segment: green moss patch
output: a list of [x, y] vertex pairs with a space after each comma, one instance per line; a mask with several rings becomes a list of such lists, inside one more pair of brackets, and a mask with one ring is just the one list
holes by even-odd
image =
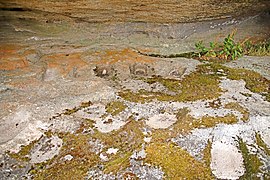
[[176, 115], [177, 119], [177, 123], [173, 124], [170, 130], [164, 129], [159, 129], [154, 131], [152, 137], [154, 141], [161, 142], [166, 142], [168, 139], [176, 137], [179, 134], [186, 134], [192, 131], [193, 129], [198, 128], [208, 128], [213, 127], [220, 123], [229, 124], [237, 123], [237, 121], [238, 121], [236, 116], [232, 114], [227, 115], [223, 117], [219, 117], [203, 116], [202, 118], [198, 119], [193, 118], [192, 116], [188, 114], [189, 112], [190, 111], [186, 108], [182, 108], [184, 109], [180, 109]]
[[[75, 179], [84, 179], [90, 167], [93, 166], [99, 162], [99, 156], [92, 151], [91, 152], [92, 147], [90, 146], [89, 141], [90, 135], [80, 134], [75, 134], [66, 133], [60, 135], [63, 139], [63, 145], [60, 151], [59, 155], [52, 159], [47, 162], [34, 166], [30, 173], [34, 175], [34, 179], [68, 179], [71, 177]], [[65, 155], [71, 155], [73, 158], [70, 160], [64, 160]]]
[[187, 179], [213, 179], [210, 168], [208, 167], [204, 164], [195, 160], [189, 153], [174, 145], [170, 143], [169, 144], [161, 143], [153, 143], [146, 147], [146, 150], [147, 156], [145, 161], [150, 164], [156, 166], [160, 166], [165, 173], [167, 179], [182, 179], [180, 178]]
[[237, 117], [232, 114], [227, 115], [223, 117], [219, 117], [203, 116], [202, 118], [198, 119], [196, 119], [192, 117], [188, 114], [185, 114], [187, 110], [185, 109], [186, 110], [181, 110], [177, 113], [177, 117], [178, 121], [173, 125], [173, 128], [179, 132], [187, 133], [196, 128], [208, 128], [213, 127], [218, 124], [221, 123], [228, 124], [232, 124], [237, 122]]
[[[246, 83], [245, 87], [251, 91], [262, 95], [265, 96], [267, 101], [270, 101], [270, 88], [269, 90], [270, 84], [270, 80], [267, 79], [262, 76], [258, 73], [250, 70], [242, 69], [237, 69], [226, 67], [220, 64], [214, 63], [210, 64], [207, 64], [199, 66], [200, 71], [203, 73], [212, 74], [213, 76], [217, 76], [222, 77], [220, 76], [225, 76], [230, 79], [235, 80], [244, 80]], [[222, 73], [219, 72], [223, 71], [222, 72]]]
[[165, 86], [168, 90], [176, 93], [176, 95], [171, 95], [161, 92], [153, 92], [142, 90], [136, 93], [127, 90], [119, 93], [119, 95], [126, 100], [135, 102], [139, 102], [143, 103], [156, 99], [160, 101], [176, 101], [183, 102], [200, 100], [213, 99], [219, 97], [222, 91], [219, 85], [219, 78], [209, 74], [199, 72], [201, 71], [196, 71], [184, 77], [184, 79], [180, 80], [168, 79], [160, 77], [156, 77], [145, 79], [146, 82], [150, 84], [158, 82]]
[[132, 152], [126, 152], [126, 153], [117, 155], [114, 157], [110, 159], [113, 159], [108, 162], [106, 164], [105, 162], [104, 173], [113, 173], [115, 174], [121, 170], [125, 169], [130, 166], [130, 157], [132, 154]]
[[258, 133], [256, 133], [255, 136], [257, 145], [266, 153], [266, 155], [270, 156], [270, 150], [267, 145], [262, 139], [260, 134]]
[[78, 107], [75, 107], [71, 109], [65, 109], [64, 112], [60, 113], [59, 113], [56, 115], [51, 118], [53, 119], [59, 117], [63, 115], [71, 115], [77, 112], [78, 111], [88, 107], [92, 105], [92, 102], [90, 101], [86, 102], [82, 102]]
[[[79, 129], [74, 134], [68, 133], [56, 133], [59, 137], [63, 139], [63, 145], [58, 155], [52, 159], [46, 162], [34, 165], [30, 172], [33, 175], [34, 179], [68, 179], [71, 177], [75, 179], [84, 179], [86, 176], [90, 168], [100, 164], [104, 164], [104, 173], [116, 173], [130, 166], [129, 159], [132, 154], [135, 150], [140, 149], [143, 142], [144, 135], [141, 130], [142, 124], [141, 122], [137, 122], [131, 119], [119, 130], [108, 133], [101, 133], [95, 129], [93, 134], [84, 133], [84, 129], [92, 128], [92, 121], [86, 119]], [[111, 147], [119, 149], [116, 154], [108, 155], [108, 161], [101, 163], [99, 155], [95, 153], [92, 146], [89, 142], [91, 140], [97, 140], [101, 141], [104, 146], [103, 153], [106, 153], [106, 150]], [[65, 160], [65, 155], [71, 155], [73, 159], [69, 160]], [[47, 133], [51, 136], [52, 132]]]
[[203, 160], [206, 166], [210, 168], [211, 160], [211, 153], [212, 143], [209, 139], [207, 145], [205, 148], [202, 153], [203, 153]]
[[29, 157], [31, 150], [38, 141], [39, 140], [34, 140], [36, 141], [33, 141], [27, 145], [23, 145], [18, 153], [10, 153], [10, 152], [8, 153], [10, 157], [11, 157], [17, 160], [22, 161], [30, 161], [30, 157]]
[[101, 141], [108, 147], [112, 147], [117, 148], [123, 151], [127, 151], [136, 149], [137, 148], [142, 144], [144, 136], [141, 130], [142, 124], [142, 122], [138, 122], [134, 120], [130, 119], [121, 129], [113, 131], [109, 133], [103, 133], [96, 131], [91, 137], [95, 139], [99, 139]]
[[104, 145], [108, 148], [112, 147], [115, 148], [119, 149], [119, 150], [116, 155], [110, 156], [108, 154], [109, 160], [109, 161], [104, 163], [105, 168], [104, 171], [106, 173], [116, 173], [121, 170], [126, 168], [130, 165], [129, 162], [129, 158], [133, 152], [135, 150], [140, 149], [144, 141], [143, 140], [144, 136], [141, 130], [143, 124], [134, 120], [130, 119], [121, 129], [114, 131], [110, 133], [102, 133], [98, 132], [98, 131], [91, 136], [92, 138], [97, 139], [103, 142]]
[[173, 79], [166, 79], [160, 76], [152, 76], [154, 77], [145, 79], [145, 83], [146, 82], [149, 84], [157, 83], [157, 82], [161, 84], [166, 87], [169, 91], [178, 92], [180, 90], [181, 86], [180, 81]]
[[220, 95], [221, 91], [220, 87], [219, 86], [219, 80], [215, 77], [210, 75], [204, 74], [199, 73], [198, 71], [187, 76], [180, 82], [182, 86], [180, 90], [181, 92], [180, 94], [176, 95], [175, 99], [178, 101], [194, 101], [199, 100], [212, 99], [216, 98]]
[[242, 114], [243, 117], [240, 119], [245, 122], [249, 120], [249, 113], [248, 109], [247, 109], [243, 107], [238, 103], [234, 102], [233, 102], [226, 104], [224, 107], [224, 108], [238, 111]]
[[122, 102], [120, 101], [115, 101], [108, 103], [106, 106], [106, 111], [114, 116], [117, 115], [126, 109], [127, 106]]
[[262, 163], [256, 154], [250, 154], [248, 150], [247, 146], [244, 141], [240, 138], [239, 139], [239, 148], [242, 154], [244, 162], [244, 166], [246, 170], [243, 176], [240, 177], [240, 179], [260, 179], [257, 176], [257, 174], [261, 172], [260, 167], [260, 166], [264, 165]]
[[158, 82], [165, 86], [169, 91], [175, 92], [175, 95], [170, 95], [163, 92], [153, 92], [149, 91], [141, 90], [135, 93], [128, 90], [123, 91], [119, 92], [119, 96], [128, 101], [143, 103], [151, 101], [155, 99], [162, 101], [173, 101], [184, 102], [200, 100], [215, 99], [219, 97], [222, 92], [221, 88], [219, 87], [220, 77], [226, 77], [233, 80], [244, 80], [246, 83], [246, 88], [255, 93], [265, 96], [266, 100], [270, 102], [270, 81], [259, 74], [253, 71], [244, 69], [237, 69], [226, 67], [220, 64], [214, 63], [210, 63], [198, 66], [196, 71], [186, 76], [181, 80], [168, 79], [160, 77], [147, 78], [145, 81], [150, 84]]

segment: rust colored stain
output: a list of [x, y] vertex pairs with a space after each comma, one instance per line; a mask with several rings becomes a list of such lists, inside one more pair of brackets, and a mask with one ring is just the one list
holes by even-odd
[[16, 88], [19, 89], [23, 90], [29, 88], [35, 87], [39, 87], [39, 86], [41, 82], [37, 79], [34, 77], [28, 77], [26, 78], [21, 78], [18, 80], [14, 80], [6, 84], [8, 84], [8, 85]]
[[29, 50], [25, 50], [23, 54], [24, 54], [24, 56], [30, 55], [33, 54], [37, 54], [37, 51], [33, 49], [27, 49]]
[[74, 53], [72, 54], [59, 54], [49, 55], [42, 58], [41, 61], [45, 62], [47, 64], [47, 68], [56, 69], [63, 75], [66, 76], [67, 74], [75, 69], [77, 70], [86, 67], [88, 64], [84, 61], [81, 58], [81, 53]]
[[12, 70], [21, 69], [25, 68], [29, 66], [29, 64], [24, 55], [20, 53], [20, 50], [22, 50], [22, 46], [12, 45], [0, 45], [0, 70], [6, 70], [8, 71]]
[[113, 64], [118, 62], [133, 63], [152, 63], [155, 61], [154, 58], [143, 56], [139, 54], [131, 49], [125, 48], [127, 49], [117, 50], [108, 50], [104, 52], [98, 53], [95, 54], [100, 57], [101, 60], [98, 61], [97, 64]]

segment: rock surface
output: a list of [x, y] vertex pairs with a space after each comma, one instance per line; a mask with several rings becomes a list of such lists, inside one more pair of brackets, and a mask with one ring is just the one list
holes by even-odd
[[[154, 4], [149, 1], [142, 2], [128, 1], [78, 1], [74, 2], [62, 1], [19, 1], [14, 0], [0, 2], [0, 121], [0, 179], [18, 179], [29, 178], [52, 179], [56, 178], [95, 179], [190, 179], [210, 178], [233, 179], [250, 177], [269, 179], [270, 115], [269, 88], [270, 84], [269, 57], [255, 57], [247, 56], [221, 65], [184, 58], [172, 58], [150, 57], [139, 52], [158, 53], [166, 55], [190, 51], [194, 51], [194, 43], [201, 39], [206, 42], [213, 41], [219, 36], [225, 36], [237, 28], [236, 40], [242, 40], [251, 36], [255, 39], [264, 39], [270, 36], [270, 28], [269, 13], [252, 14], [267, 8], [266, 3], [254, 1], [225, 2], [213, 1], [198, 1], [184, 2], [180, 5], [173, 1], [158, 1]], [[252, 8], [251, 16], [238, 16], [244, 14]], [[180, 23], [175, 22], [197, 21], [202, 19], [211, 21]], [[202, 3], [202, 9], [192, 10]], [[164, 6], [153, 11], [160, 3]], [[229, 2], [230, 8], [223, 9]], [[208, 8], [212, 10], [209, 15]]]
[[70, 19], [74, 19], [78, 21], [92, 22], [143, 22], [166, 23], [171, 23], [186, 22], [218, 18], [224, 18], [233, 16], [237, 16], [249, 13], [254, 13], [259, 12], [268, 8], [269, 4], [265, 1], [252, 0], [248, 1], [242, 0], [236, 2], [232, 0], [222, 2], [214, 0], [193, 0], [189, 1], [185, 0], [180, 3], [175, 0], [159, 0], [154, 2], [150, 0], [138, 1], [133, 0], [129, 1], [118, 0], [112, 1], [105, 0], [105, 1], [98, 0], [94, 1], [80, 0], [74, 2], [64, 1], [55, 1], [51, 0], [45, 1], [40, 0], [36, 1], [30, 0], [13, 0], [5, 1], [2, 0], [0, 7], [5, 10], [26, 11], [29, 13], [35, 13], [44, 14], [46, 18], [51, 16], [55, 17], [50, 19], [54, 20], [63, 17]]

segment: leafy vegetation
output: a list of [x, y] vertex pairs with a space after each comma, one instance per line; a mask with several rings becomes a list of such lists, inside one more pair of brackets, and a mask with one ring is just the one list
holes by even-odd
[[262, 42], [253, 42], [246, 39], [245, 40], [241, 42], [237, 42], [234, 40], [234, 36], [236, 32], [236, 30], [235, 30], [224, 39], [222, 44], [214, 43], [216, 42], [211, 42], [209, 43], [209, 47], [206, 47], [202, 41], [195, 43], [196, 50], [199, 52], [193, 54], [192, 58], [196, 58], [200, 60], [235, 60], [243, 56], [243, 55], [258, 56], [269, 56], [270, 54], [270, 39]]
[[243, 47], [242, 43], [239, 43], [235, 42], [234, 37], [236, 31], [235, 31], [230, 34], [223, 40], [223, 44], [219, 45], [217, 43], [211, 42], [210, 41], [209, 47], [206, 47], [201, 40], [199, 42], [195, 44], [197, 51], [199, 51], [198, 56], [199, 59], [204, 60], [212, 60], [216, 59], [225, 60], [234, 60], [239, 58], [243, 56]]
[[247, 41], [244, 45], [244, 54], [252, 56], [269, 56], [270, 54], [270, 39], [267, 40], [262, 42], [256, 43], [249, 41]]

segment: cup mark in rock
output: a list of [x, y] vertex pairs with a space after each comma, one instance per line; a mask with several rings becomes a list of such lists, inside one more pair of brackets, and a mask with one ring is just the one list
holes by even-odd
[[134, 63], [136, 64], [133, 64], [129, 66], [130, 72], [130, 74], [137, 76], [148, 76], [154, 73], [154, 68], [149, 66], [150, 65], [138, 63]]
[[115, 71], [114, 67], [107, 65], [99, 65], [101, 66], [96, 66], [94, 69], [95, 75], [102, 78], [110, 77], [116, 75], [116, 71]]

